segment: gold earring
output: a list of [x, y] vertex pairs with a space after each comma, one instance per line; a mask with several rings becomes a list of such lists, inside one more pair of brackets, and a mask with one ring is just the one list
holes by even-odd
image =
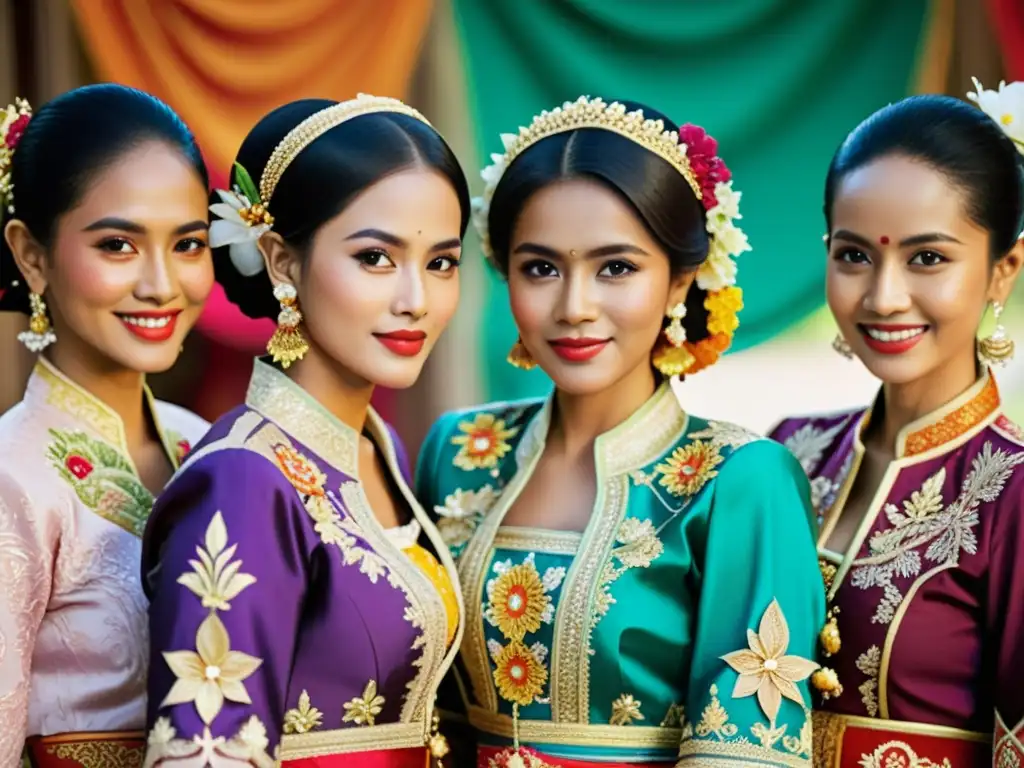
[[536, 367], [537, 363], [532, 356], [523, 343], [520, 337], [513, 346], [507, 356], [506, 361], [511, 365], [522, 370], [530, 370]]
[[842, 356], [847, 359], [852, 359], [854, 355], [852, 348], [839, 331], [832, 342], [832, 349]]
[[17, 339], [31, 351], [37, 354], [57, 340], [48, 317], [46, 304], [40, 294], [33, 292], [29, 295], [31, 311], [29, 330], [18, 334]]
[[979, 354], [983, 361], [992, 366], [1005, 366], [1014, 356], [1015, 343], [1007, 337], [1006, 331], [1000, 320], [1004, 307], [998, 302], [992, 301], [993, 314], [996, 326], [992, 334], [978, 342], [978, 348]]
[[287, 369], [294, 362], [302, 359], [309, 350], [309, 345], [297, 328], [303, 317], [297, 306], [297, 292], [293, 285], [281, 283], [274, 287], [274, 295], [282, 307], [277, 320], [278, 325], [267, 345], [267, 352], [272, 355], [274, 363], [280, 363], [283, 369]]
[[682, 375], [694, 365], [696, 359], [685, 346], [686, 338], [686, 332], [682, 322], [686, 315], [686, 306], [682, 301], [670, 308], [666, 315], [670, 321], [663, 332], [664, 342], [660, 341], [655, 347], [652, 357], [652, 363], [657, 370], [665, 376], [671, 377]]

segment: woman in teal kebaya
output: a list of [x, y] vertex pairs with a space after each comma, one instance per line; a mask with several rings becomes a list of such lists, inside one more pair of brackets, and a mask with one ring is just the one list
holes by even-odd
[[739, 199], [713, 140], [697, 126], [677, 127], [649, 108], [584, 98], [535, 118], [531, 126], [503, 139], [506, 150], [484, 174], [487, 187], [480, 205], [481, 237], [495, 265], [507, 276], [513, 314], [521, 335], [508, 360], [519, 368], [538, 365], [553, 379], [555, 391], [547, 400], [493, 404], [441, 417], [422, 448], [417, 483], [423, 501], [436, 511], [446, 542], [457, 559], [468, 610], [458, 686], [478, 744], [476, 759], [479, 768], [706, 765], [809, 765], [812, 744], [808, 679], [818, 667], [811, 659], [825, 611], [813, 540], [808, 486], [799, 464], [783, 448], [735, 426], [686, 414], [669, 380], [707, 367], [729, 346], [742, 303], [733, 258], [749, 247], [736, 225]]

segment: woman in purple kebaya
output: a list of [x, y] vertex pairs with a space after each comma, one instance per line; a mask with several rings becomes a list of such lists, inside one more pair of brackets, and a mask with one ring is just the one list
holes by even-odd
[[[811, 479], [813, 500], [821, 526], [818, 543], [830, 614], [820, 637], [824, 665], [813, 680], [822, 697], [815, 717], [815, 764], [826, 766], [1019, 765], [1024, 756], [1024, 456], [1024, 435], [1004, 414], [991, 365], [1010, 359], [1013, 349], [999, 318], [1024, 261], [1021, 233], [1024, 204], [1019, 146], [1006, 134], [1024, 105], [1024, 86], [970, 94], [982, 109], [946, 96], [914, 96], [880, 110], [855, 129], [837, 151], [828, 174], [825, 197], [828, 302], [839, 327], [836, 351], [859, 359], [883, 384], [870, 408], [826, 416], [785, 419], [772, 433], [795, 453]], [[986, 309], [994, 310], [995, 331], [977, 339]]]
[[211, 233], [218, 281], [248, 316], [277, 318], [278, 327], [267, 347], [271, 358], [256, 361], [245, 403], [217, 421], [157, 502], [144, 540], [143, 571], [150, 601], [151, 659], [147, 766], [283, 766], [421, 768], [448, 749], [433, 727], [435, 692], [458, 647], [462, 611], [454, 565], [440, 536], [408, 488], [404, 453], [396, 436], [369, 406], [374, 387], [409, 388], [457, 307], [461, 242], [470, 215], [466, 180], [452, 152], [421, 114], [397, 100], [364, 96], [342, 103], [308, 99], [282, 106], [258, 122], [241, 147], [229, 191], [218, 190]]

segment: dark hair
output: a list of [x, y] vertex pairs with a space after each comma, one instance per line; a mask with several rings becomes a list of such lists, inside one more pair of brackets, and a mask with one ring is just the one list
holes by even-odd
[[953, 97], [934, 95], [920, 95], [906, 98], [875, 112], [850, 133], [834, 155], [826, 180], [824, 210], [827, 225], [831, 231], [831, 214], [837, 188], [846, 175], [883, 157], [897, 155], [922, 162], [943, 174], [964, 193], [967, 214], [975, 223], [989, 232], [992, 258], [1001, 258], [1013, 247], [1021, 231], [1024, 217], [1024, 189], [1021, 158], [1013, 142], [993, 120], [981, 110]]
[[[94, 178], [125, 154], [149, 141], [160, 141], [181, 152], [204, 184], [208, 186], [208, 175], [200, 150], [190, 130], [170, 107], [150, 94], [118, 84], [97, 84], [71, 90], [44, 104], [30, 120], [14, 152], [12, 166], [15, 213], [6, 217], [22, 220], [36, 240], [46, 247], [52, 244], [60, 218], [78, 205]], [[4, 239], [0, 235], [0, 310], [29, 312], [28, 288]]]
[[[459, 234], [464, 234], [471, 214], [467, 180], [453, 152], [434, 129], [417, 118], [393, 112], [376, 112], [350, 119], [322, 134], [299, 152], [283, 173], [267, 205], [274, 218], [273, 230], [300, 253], [306, 251], [319, 228], [340, 213], [357, 195], [386, 176], [419, 165], [438, 171], [450, 181], [459, 199], [462, 215]], [[258, 187], [265, 166], [277, 145], [291, 130], [308, 117], [336, 103], [327, 99], [304, 99], [281, 106], [262, 118], [247, 135], [236, 158]], [[251, 318], [276, 317], [280, 310], [265, 269], [252, 276], [244, 276], [233, 266], [225, 246], [220, 247], [214, 259], [216, 277], [225, 290], [227, 297]], [[237, 182], [232, 170], [232, 183]]]
[[[628, 138], [607, 130], [584, 128], [547, 137], [530, 146], [512, 162], [501, 177], [490, 204], [487, 227], [495, 266], [507, 276], [510, 241], [515, 224], [526, 203], [536, 193], [554, 182], [582, 178], [594, 179], [615, 193], [628, 204], [668, 256], [673, 274], [696, 269], [706, 260], [710, 244], [703, 206], [682, 174], [666, 160]], [[695, 342], [707, 337], [707, 313], [704, 307], [705, 292], [694, 283], [687, 297], [687, 315], [684, 322], [688, 340]], [[667, 130], [678, 131], [678, 126], [658, 111], [639, 103], [620, 101], [631, 112], [639, 108], [647, 119], [662, 120]]]

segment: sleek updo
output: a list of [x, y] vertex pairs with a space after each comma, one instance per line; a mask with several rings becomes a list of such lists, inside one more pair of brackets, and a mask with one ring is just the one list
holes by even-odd
[[[595, 180], [616, 194], [629, 205], [653, 238], [667, 254], [673, 275], [698, 269], [707, 259], [710, 243], [703, 206], [682, 174], [666, 160], [628, 138], [607, 130], [584, 128], [547, 137], [530, 146], [511, 163], [499, 181], [489, 207], [487, 225], [494, 264], [504, 276], [508, 273], [510, 240], [516, 223], [527, 202], [533, 195], [550, 184], [571, 179], [587, 178]], [[686, 298], [687, 313], [684, 323], [689, 341], [697, 342], [707, 337], [707, 312], [703, 305], [707, 294], [694, 283]], [[658, 111], [636, 102], [620, 101], [629, 113], [640, 109], [646, 119], [663, 121], [665, 129], [678, 132], [679, 126]]]
[[1024, 189], [1021, 157], [1013, 142], [991, 118], [979, 109], [955, 98], [937, 95], [920, 95], [906, 98], [875, 112], [850, 133], [833, 157], [826, 180], [824, 207], [825, 218], [830, 231], [832, 208], [838, 186], [848, 174], [886, 156], [901, 156], [922, 162], [943, 174], [963, 193], [967, 214], [973, 222], [990, 233], [992, 259], [1002, 258], [1016, 243], [1024, 221]]
[[[159, 141], [178, 151], [194, 170], [204, 187], [208, 187], [207, 169], [193, 134], [171, 108], [150, 94], [118, 84], [97, 84], [74, 89], [44, 104], [32, 117], [14, 152], [12, 166], [15, 212], [4, 216], [3, 223], [10, 219], [20, 219], [43, 248], [50, 248], [62, 216], [77, 206], [96, 177], [126, 154], [148, 141]], [[29, 312], [28, 287], [16, 265], [4, 238], [0, 236], [0, 310]]]
[[[306, 253], [318, 229], [339, 214], [359, 194], [386, 176], [408, 169], [422, 167], [435, 170], [448, 179], [457, 194], [462, 212], [460, 232], [464, 236], [471, 212], [467, 180], [452, 150], [432, 127], [413, 117], [391, 112], [376, 112], [352, 118], [328, 130], [299, 152], [282, 175], [267, 206], [274, 218], [273, 230], [301, 255]], [[271, 154], [284, 137], [306, 118], [337, 103], [329, 100], [305, 99], [275, 109], [256, 124], [240, 147], [237, 160], [257, 186]], [[281, 308], [273, 295], [271, 281], [265, 269], [251, 276], [243, 276], [232, 263], [226, 246], [215, 249], [215, 275], [229, 299], [249, 318], [276, 318]], [[232, 170], [232, 184], [237, 183]]]

